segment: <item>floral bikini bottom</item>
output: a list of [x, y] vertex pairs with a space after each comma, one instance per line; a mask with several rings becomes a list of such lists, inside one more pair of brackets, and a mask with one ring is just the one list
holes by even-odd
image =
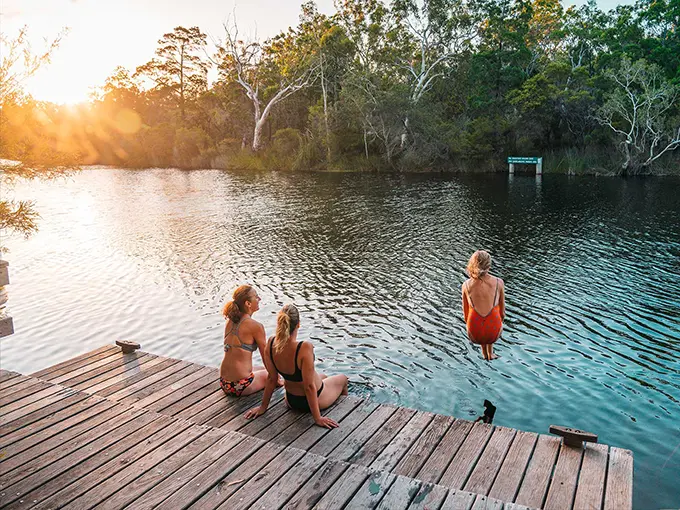
[[253, 383], [254, 377], [254, 373], [252, 373], [247, 377], [234, 382], [225, 380], [225, 379], [220, 377], [220, 386], [227, 396], [240, 397], [244, 390]]

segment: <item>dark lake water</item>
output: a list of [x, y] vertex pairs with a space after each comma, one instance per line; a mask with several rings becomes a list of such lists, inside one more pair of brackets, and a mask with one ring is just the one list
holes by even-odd
[[[143, 350], [215, 366], [220, 364], [223, 321], [219, 308], [239, 283], [254, 283], [263, 299], [257, 318], [273, 333], [276, 313], [283, 303], [294, 301], [302, 311], [301, 336], [315, 342], [318, 366], [328, 373], [347, 372], [352, 392], [382, 401], [471, 419], [481, 412], [484, 398], [497, 405], [495, 424], [546, 433], [550, 424], [568, 425], [597, 433], [601, 442], [633, 450], [635, 458], [635, 509], [680, 508], [680, 180], [672, 178], [635, 180], [516, 175], [428, 176], [246, 174], [206, 171], [90, 169], [64, 181], [21, 184], [7, 194], [35, 200], [42, 215], [41, 231], [29, 240], [2, 238], [10, 250], [10, 309], [17, 333], [0, 341], [2, 367], [28, 373], [121, 338], [140, 341]], [[495, 351], [502, 357], [488, 364], [466, 339], [459, 294], [467, 258], [478, 247], [492, 252], [495, 272], [507, 282], [507, 316], [505, 332]]]

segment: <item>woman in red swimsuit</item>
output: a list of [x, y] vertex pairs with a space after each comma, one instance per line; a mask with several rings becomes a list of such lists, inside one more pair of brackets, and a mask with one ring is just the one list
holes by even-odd
[[501, 337], [505, 315], [504, 281], [490, 274], [491, 262], [491, 257], [489, 253], [483, 250], [478, 250], [471, 257], [467, 266], [467, 270], [470, 277], [462, 286], [462, 296], [464, 317], [469, 338], [472, 342], [481, 346], [482, 353], [485, 360], [495, 360], [498, 356], [493, 353], [493, 344]]

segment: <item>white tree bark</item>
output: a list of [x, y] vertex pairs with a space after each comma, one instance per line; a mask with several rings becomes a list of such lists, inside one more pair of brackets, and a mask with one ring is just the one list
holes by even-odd
[[226, 39], [221, 47], [222, 52], [228, 58], [235, 74], [234, 81], [240, 85], [253, 105], [254, 125], [253, 129], [252, 150], [257, 151], [263, 146], [262, 133], [268, 119], [274, 107], [296, 92], [311, 85], [314, 81], [316, 68], [312, 66], [301, 70], [296, 74], [281, 79], [278, 92], [265, 103], [261, 97], [259, 87], [258, 72], [264, 60], [262, 46], [257, 42], [245, 42], [238, 39], [238, 29], [235, 23], [231, 26], [224, 23]]

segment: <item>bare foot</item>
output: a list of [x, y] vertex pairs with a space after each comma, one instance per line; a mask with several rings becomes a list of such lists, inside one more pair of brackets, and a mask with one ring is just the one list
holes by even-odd
[[500, 356], [496, 354], [492, 354], [490, 358], [488, 359], [491, 360], [492, 360], [500, 358]]

